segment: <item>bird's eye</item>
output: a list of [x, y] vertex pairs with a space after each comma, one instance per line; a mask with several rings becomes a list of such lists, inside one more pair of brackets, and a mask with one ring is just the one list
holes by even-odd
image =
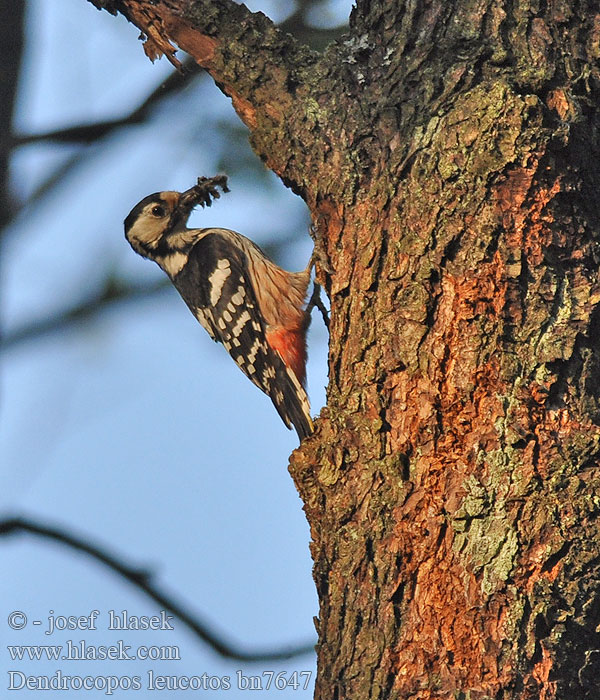
[[165, 208], [159, 205], [157, 205], [153, 207], [151, 211], [153, 215], [157, 217], [161, 217], [165, 216]]

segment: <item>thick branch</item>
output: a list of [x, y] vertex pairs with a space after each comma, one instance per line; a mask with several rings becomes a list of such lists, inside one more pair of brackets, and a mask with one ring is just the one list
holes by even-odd
[[303, 75], [314, 67], [318, 59], [318, 54], [301, 45], [291, 36], [280, 30], [263, 13], [254, 13], [230, 0], [90, 0], [93, 4], [114, 14], [118, 11], [139, 28], [146, 37], [145, 50], [151, 60], [163, 54], [174, 61], [174, 43], [191, 55], [198, 64], [207, 70], [219, 86], [232, 100], [233, 105], [240, 117], [253, 133], [253, 147], [271, 168], [284, 177], [297, 181], [302, 178], [290, 166], [292, 148], [300, 137], [296, 130], [289, 128], [289, 116], [305, 109], [295, 88], [304, 82]]
[[143, 592], [153, 601], [182, 621], [192, 632], [221, 656], [230, 659], [249, 662], [258, 662], [282, 660], [314, 652], [314, 644], [307, 644], [274, 651], [247, 652], [242, 650], [216, 633], [207, 623], [187, 610], [184, 606], [153, 582], [151, 574], [147, 571], [133, 568], [105, 549], [82, 538], [77, 537], [64, 530], [23, 518], [0, 519], [0, 536], [5, 536], [22, 533], [26, 533], [54, 541], [73, 550], [83, 553], [100, 562]]

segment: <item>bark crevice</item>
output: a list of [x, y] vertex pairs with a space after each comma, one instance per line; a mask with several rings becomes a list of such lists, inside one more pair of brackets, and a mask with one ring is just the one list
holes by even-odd
[[[598, 337], [600, 133], [596, 105], [600, 103], [600, 15], [591, 1], [541, 3], [512, 2], [358, 0], [348, 34], [317, 56], [281, 34], [269, 22], [223, 0], [113, 0], [112, 8], [149, 8], [162, 15], [165, 30], [221, 83], [249, 128], [256, 153], [308, 202], [325, 264], [317, 268], [331, 301], [328, 404], [317, 422], [317, 432], [291, 456], [290, 467], [311, 528], [314, 576], [320, 599], [317, 698], [503, 699], [595, 698], [600, 694], [595, 646], [600, 586], [596, 551], [600, 528]], [[238, 26], [229, 27], [224, 18], [239, 17]]]

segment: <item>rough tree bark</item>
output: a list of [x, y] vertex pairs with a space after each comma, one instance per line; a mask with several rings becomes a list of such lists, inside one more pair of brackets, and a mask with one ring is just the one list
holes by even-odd
[[330, 386], [315, 434], [292, 455], [290, 468], [311, 526], [314, 576], [320, 598], [317, 699], [465, 698], [600, 698], [600, 587], [599, 372], [598, 326], [600, 212], [596, 202], [600, 178], [599, 90], [600, 10], [594, 2], [567, 0], [357, 0], [348, 35], [318, 55], [277, 30], [268, 19], [225, 0], [92, 0], [96, 5], [125, 15], [148, 36], [147, 53], [172, 52], [170, 41], [191, 54], [229, 96], [250, 131], [253, 149], [308, 205], [321, 237], [324, 264], [318, 269], [331, 300]]

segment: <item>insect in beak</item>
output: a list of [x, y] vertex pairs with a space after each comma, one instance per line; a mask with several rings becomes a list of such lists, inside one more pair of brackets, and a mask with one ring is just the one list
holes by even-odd
[[211, 178], [199, 177], [196, 185], [181, 193], [171, 216], [170, 225], [171, 229], [182, 223], [186, 223], [194, 207], [199, 204], [204, 207], [212, 205], [212, 199], [216, 199], [220, 197], [217, 187], [221, 188], [223, 192], [229, 192], [226, 176], [218, 176]]

